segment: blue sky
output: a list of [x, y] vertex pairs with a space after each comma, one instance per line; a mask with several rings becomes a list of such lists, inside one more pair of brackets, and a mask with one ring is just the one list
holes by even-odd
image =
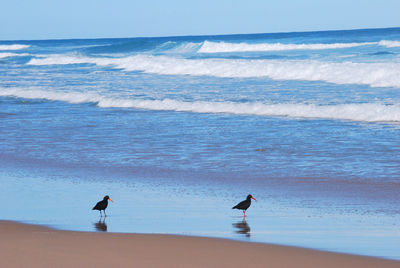
[[400, 27], [400, 0], [279, 0], [274, 1], [260, 0], [204, 0], [200, 1], [182, 0], [145, 0], [141, 1], [125, 0], [0, 0], [0, 40], [79, 38], [128, 37], [151, 36], [194, 35], [246, 33], [259, 33], [347, 29]]

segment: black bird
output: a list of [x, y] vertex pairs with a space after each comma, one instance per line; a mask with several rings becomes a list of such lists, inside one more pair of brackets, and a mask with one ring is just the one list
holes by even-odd
[[254, 199], [256, 202], [256, 200], [250, 193], [245, 200], [237, 204], [236, 206], [232, 207], [232, 209], [236, 209], [243, 210], [244, 216], [244, 220], [246, 216], [245, 211], [250, 207], [251, 203], [251, 199]]
[[104, 215], [107, 216], [105, 212], [105, 208], [106, 209], [108, 205], [108, 201], [109, 199], [112, 203], [113, 202], [109, 197], [108, 195], [104, 197], [102, 201], [100, 201], [94, 206], [92, 210], [99, 210], [100, 212], [101, 217], [102, 215], [101, 211], [103, 210], [104, 211]]

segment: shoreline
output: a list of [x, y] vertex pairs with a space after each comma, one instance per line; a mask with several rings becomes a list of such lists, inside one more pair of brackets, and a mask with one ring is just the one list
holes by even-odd
[[[348, 213], [343, 210], [335, 210], [335, 207], [342, 209], [346, 198], [338, 203], [329, 199], [329, 209], [318, 210], [318, 200], [327, 202], [313, 194], [314, 202], [308, 203], [306, 197], [299, 199], [289, 199], [290, 203], [282, 203], [287, 193], [270, 188], [263, 192], [251, 185], [247, 189], [249, 193], [254, 193], [259, 202], [253, 204], [245, 225], [242, 220], [242, 212], [230, 209], [233, 205], [243, 198], [235, 187], [227, 183], [222, 186], [218, 184], [209, 186], [205, 192], [200, 188], [205, 184], [180, 184], [175, 181], [143, 181], [139, 178], [134, 180], [117, 179], [110, 182], [106, 176], [90, 181], [80, 178], [91, 178], [87, 173], [72, 176], [68, 173], [62, 173], [56, 178], [57, 172], [51, 173], [44, 172], [30, 173], [22, 169], [17, 175], [12, 168], [9, 173], [5, 167], [0, 174], [0, 181], [6, 190], [1, 200], [7, 205], [2, 210], [2, 219], [30, 224], [38, 224], [59, 230], [85, 232], [99, 231], [112, 233], [171, 234], [230, 239], [255, 243], [265, 243], [364, 256], [371, 256], [393, 260], [399, 260], [399, 250], [398, 215], [380, 216], [378, 223], [374, 214]], [[102, 192], [108, 193], [115, 203], [110, 204], [109, 217], [104, 221], [99, 221], [98, 212], [91, 210]], [[71, 199], [71, 192], [76, 197]], [[32, 199], [36, 202], [25, 202]]]
[[0, 234], [1, 238], [0, 247], [1, 256], [0, 260], [1, 266], [15, 267], [88, 267], [149, 267], [242, 267], [249, 264], [253, 267], [294, 267], [298, 268], [305, 267], [310, 268], [329, 267], [372, 267], [400, 267], [400, 261], [372, 257], [322, 251], [297, 247], [238, 241], [227, 239], [187, 236], [163, 234], [102, 233], [58, 230], [43, 226], [0, 220]]

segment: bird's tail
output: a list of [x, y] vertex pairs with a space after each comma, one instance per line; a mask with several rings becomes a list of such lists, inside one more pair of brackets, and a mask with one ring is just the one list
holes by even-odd
[[237, 204], [236, 206], [232, 207], [232, 209], [233, 209], [237, 208]]

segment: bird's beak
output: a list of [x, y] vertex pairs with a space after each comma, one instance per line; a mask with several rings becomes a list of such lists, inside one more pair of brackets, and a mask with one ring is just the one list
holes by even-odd
[[250, 197], [254, 200], [257, 201], [254, 197]]
[[112, 203], [114, 201], [109, 198], [109, 199]]

